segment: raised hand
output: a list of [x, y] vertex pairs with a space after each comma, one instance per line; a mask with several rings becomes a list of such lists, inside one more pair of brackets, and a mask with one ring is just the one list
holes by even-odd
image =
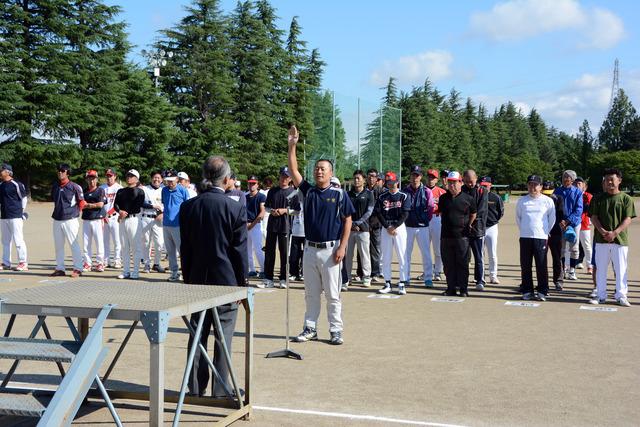
[[289, 128], [288, 135], [288, 140], [289, 146], [295, 146], [297, 143], [299, 139], [299, 134], [297, 129], [295, 125], [293, 125]]

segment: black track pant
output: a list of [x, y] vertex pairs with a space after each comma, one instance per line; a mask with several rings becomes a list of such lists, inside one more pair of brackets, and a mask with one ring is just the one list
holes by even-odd
[[533, 286], [532, 263], [535, 258], [537, 282], [537, 292], [546, 295], [548, 294], [548, 275], [546, 255], [547, 251], [547, 239], [524, 238], [520, 238], [520, 261], [521, 267], [522, 289], [523, 294], [529, 293], [533, 293]]
[[469, 238], [464, 237], [462, 238], [441, 238], [441, 254], [447, 282], [447, 293], [455, 294], [457, 287], [462, 294], [467, 292], [469, 273], [469, 268], [468, 266], [470, 254]]
[[277, 244], [280, 256], [280, 267], [279, 280], [286, 280], [286, 266], [287, 258], [286, 254], [287, 250], [287, 237], [286, 233], [267, 232], [265, 250], [265, 279], [272, 280], [274, 279], [274, 272], [276, 249], [276, 244]]

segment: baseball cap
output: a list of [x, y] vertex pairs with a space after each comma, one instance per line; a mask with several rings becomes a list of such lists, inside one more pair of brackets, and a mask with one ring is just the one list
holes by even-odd
[[551, 181], [544, 181], [543, 186], [543, 190], [552, 190], [554, 187], [554, 183]]
[[250, 175], [247, 181], [249, 183], [257, 183], [259, 182], [257, 176], [253, 175]]
[[291, 175], [288, 167], [286, 166], [282, 166], [279, 171], [280, 175], [284, 175], [288, 177], [291, 177]]
[[189, 175], [182, 171], [177, 173], [177, 178], [188, 180], [189, 180]]
[[462, 179], [460, 173], [456, 171], [449, 171], [447, 175], [447, 181], [461, 181]]
[[241, 183], [238, 179], [236, 182], [235, 180], [234, 186], [238, 188], [242, 187], [241, 186]]
[[378, 173], [377, 178], [379, 180], [383, 180], [385, 179], [385, 175], [382, 173]]
[[134, 176], [139, 179], [140, 175], [138, 171], [135, 169], [129, 169], [131, 170], [127, 171], [126, 176], [130, 176], [128, 175]]
[[422, 168], [418, 165], [413, 165], [411, 169], [411, 174], [415, 174], [422, 175], [423, 173], [423, 172]]
[[177, 175], [175, 171], [176, 170], [170, 169], [167, 170], [166, 169], [163, 175], [164, 180], [173, 181], [177, 179]]
[[543, 182], [541, 177], [537, 175], [530, 175], [527, 179], [527, 183], [532, 182], [541, 185], [542, 183]]
[[443, 169], [440, 173], [440, 177], [444, 178], [448, 177], [448, 175], [450, 171], [447, 169]]
[[58, 165], [57, 170], [60, 171], [65, 171], [69, 172], [71, 169], [69, 165], [70, 164], [62, 163]]
[[480, 185], [490, 186], [492, 183], [492, 178], [488, 176], [483, 176], [480, 181]]
[[1, 165], [0, 170], [6, 170], [10, 172], [13, 172], [12, 167], [11, 165], [6, 163], [2, 163], [2, 167]]
[[390, 171], [386, 173], [384, 177], [385, 178], [385, 182], [391, 182], [395, 183], [399, 180], [397, 180], [397, 175], [393, 172]]
[[235, 173], [233, 172], [232, 172], [229, 177], [231, 179], [235, 181], [236, 179], [237, 181], [237, 177]]
[[105, 175], [108, 176], [116, 176], [116, 173], [114, 169], [112, 168], [107, 168], [105, 172]]
[[585, 182], [585, 180], [581, 177], [577, 176], [579, 177], [577, 177], [574, 179], [574, 183], [581, 182]]
[[97, 178], [98, 176], [98, 174], [96, 170], [91, 169], [86, 171], [85, 177], [93, 177]]
[[331, 177], [330, 179], [330, 183], [331, 185], [335, 185], [340, 186], [341, 184], [340, 180], [336, 177]]
[[436, 178], [440, 177], [440, 174], [438, 170], [434, 169], [430, 169], [427, 171], [427, 175], [429, 176], [436, 177]]

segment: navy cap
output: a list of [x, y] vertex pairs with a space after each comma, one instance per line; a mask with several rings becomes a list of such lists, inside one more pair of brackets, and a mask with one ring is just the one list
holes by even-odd
[[69, 172], [71, 169], [69, 165], [70, 164], [62, 163], [60, 165], [59, 163], [57, 170], [60, 171], [65, 171]]
[[581, 182], [585, 182], [585, 181], [581, 176], [580, 178], [579, 176], [575, 178], [574, 183]]
[[378, 173], [377, 178], [379, 180], [383, 180], [384, 182], [385, 178], [385, 175], [382, 173]]
[[2, 163], [1, 169], [0, 170], [6, 170], [10, 172], [13, 172], [12, 167], [11, 165], [6, 163]]
[[282, 175], [287, 176], [287, 177], [291, 177], [291, 174], [288, 167], [286, 166], [282, 167], [281, 167], [279, 172], [281, 176]]
[[480, 184], [483, 185], [491, 185], [492, 183], [492, 178], [488, 176], [485, 176], [480, 179]]
[[536, 183], [537, 184], [542, 185], [542, 181], [543, 182], [541, 177], [537, 175], [530, 175], [527, 179], [527, 183], [532, 182]]
[[543, 184], [543, 189], [546, 190], [553, 189], [554, 187], [554, 183], [551, 181], [545, 181]]
[[411, 174], [414, 174], [423, 175], [423, 171], [421, 167], [418, 165], [413, 165], [411, 169]]

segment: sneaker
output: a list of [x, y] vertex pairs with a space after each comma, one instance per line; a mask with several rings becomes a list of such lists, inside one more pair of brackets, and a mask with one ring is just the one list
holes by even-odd
[[345, 292], [348, 291], [349, 282], [345, 283], [344, 282], [341, 286], [341, 291]]
[[115, 268], [115, 264], [109, 261], [110, 262], [108, 262], [106, 267], [110, 269], [111, 269]]
[[317, 340], [318, 338], [316, 329], [308, 327], [305, 327], [301, 333], [296, 337], [294, 339], [295, 342], [305, 342], [313, 340]]
[[570, 271], [567, 278], [570, 280], [578, 280], [577, 276], [575, 272], [576, 271]]
[[563, 283], [561, 282], [554, 282], [556, 292], [557, 291], [562, 291], [563, 289]]
[[105, 268], [103, 264], [99, 263], [100, 264], [97, 264], [94, 270], [94, 271], [99, 272], [104, 272], [105, 270]]
[[500, 284], [500, 282], [497, 276], [491, 276], [489, 282], [489, 283], [494, 284]]
[[546, 295], [541, 293], [537, 293], [536, 295], [536, 299], [539, 301], [544, 301], [542, 302], [546, 301]]
[[481, 283], [477, 283], [475, 287], [476, 287], [476, 290], [480, 291], [484, 291], [485, 287], [483, 286], [485, 285]]
[[300, 282], [304, 282], [304, 277], [301, 275], [299, 275], [295, 277], [295, 280]]
[[361, 282], [362, 280], [363, 279], [359, 276], [355, 276], [352, 278], [352, 282]]
[[135, 273], [131, 273], [129, 279], [132, 280], [138, 280], [139, 278], [139, 274]]
[[66, 274], [64, 270], [59, 270], [55, 269], [53, 273], [50, 274], [50, 277], [53, 277], [66, 276]]
[[288, 288], [287, 287], [287, 285], [286, 280], [280, 280], [279, 283], [279, 288], [284, 289]]
[[374, 277], [373, 275], [371, 281], [374, 283], [382, 283], [384, 282], [384, 278], [382, 276], [376, 275]]
[[564, 271], [564, 275], [563, 277], [564, 279], [568, 279], [569, 277], [569, 271], [567, 270]]
[[618, 298], [617, 303], [621, 306], [628, 307], [632, 306], [626, 297], [623, 297], [619, 299]]
[[248, 277], [253, 278], [253, 277], [257, 277], [258, 273], [255, 271], [251, 271], [248, 273]]
[[151, 269], [149, 265], [145, 265], [143, 269], [143, 273], [147, 274], [151, 272]]
[[264, 280], [265, 278], [265, 276], [263, 272], [259, 272], [261, 273], [258, 273], [257, 278], [260, 280]]
[[83, 271], [86, 272], [91, 271], [91, 266], [90, 264], [85, 262], [83, 265]]
[[168, 280], [168, 281], [172, 282], [176, 282], [179, 281], [181, 276], [179, 272], [172, 272], [169, 277]]
[[604, 304], [606, 303], [606, 299], [591, 298], [589, 301], [590, 304], [596, 305], [600, 304]]
[[398, 294], [401, 295], [406, 295], [406, 291], [405, 286], [403, 283], [399, 283], [398, 286]]
[[121, 261], [115, 261], [114, 268], [116, 269], [120, 269], [122, 268], [122, 264]]
[[591, 266], [590, 265], [587, 269], [587, 273], [589, 274], [593, 274], [593, 267]]
[[379, 294], [387, 294], [391, 292], [391, 284], [390, 282], [386, 282], [384, 286], [379, 290], [378, 291]]
[[522, 299], [526, 301], [531, 300], [533, 296], [532, 293], [527, 292], [522, 295]]
[[589, 295], [590, 298], [593, 299], [597, 298], [597, 289], [594, 288]]
[[344, 341], [343, 340], [341, 331], [337, 331], [335, 332], [331, 332], [330, 344], [333, 345], [342, 345]]
[[152, 271], [154, 271], [160, 273], [165, 273], [165, 268], [158, 264], [154, 264], [152, 267]]
[[260, 288], [272, 288], [274, 287], [274, 283], [272, 280], [266, 279], [261, 283], [257, 284], [257, 287]]
[[417, 276], [416, 279], [416, 280], [421, 281], [425, 280], [424, 279], [424, 274], [421, 274]]
[[426, 279], [428, 280], [424, 280], [424, 286], [428, 288], [433, 288], [433, 282], [434, 281]]
[[118, 279], [128, 279], [130, 278], [130, 274], [128, 273], [122, 273], [117, 276]]
[[440, 281], [444, 280], [442, 278], [442, 273], [435, 273], [433, 280], [436, 281]]
[[16, 271], [28, 271], [28, 264], [23, 262], [21, 262], [13, 269]]
[[11, 266], [6, 264], [1, 264], [0, 267], [0, 271], [5, 270], [11, 270]]
[[71, 274], [70, 277], [73, 278], [77, 278], [81, 276], [82, 276], [82, 271], [77, 269], [74, 269]]
[[363, 287], [368, 288], [371, 286], [371, 278], [364, 278], [362, 284]]
[[578, 264], [574, 267], [577, 269], [583, 269], [584, 267], [585, 266], [581, 263]]

